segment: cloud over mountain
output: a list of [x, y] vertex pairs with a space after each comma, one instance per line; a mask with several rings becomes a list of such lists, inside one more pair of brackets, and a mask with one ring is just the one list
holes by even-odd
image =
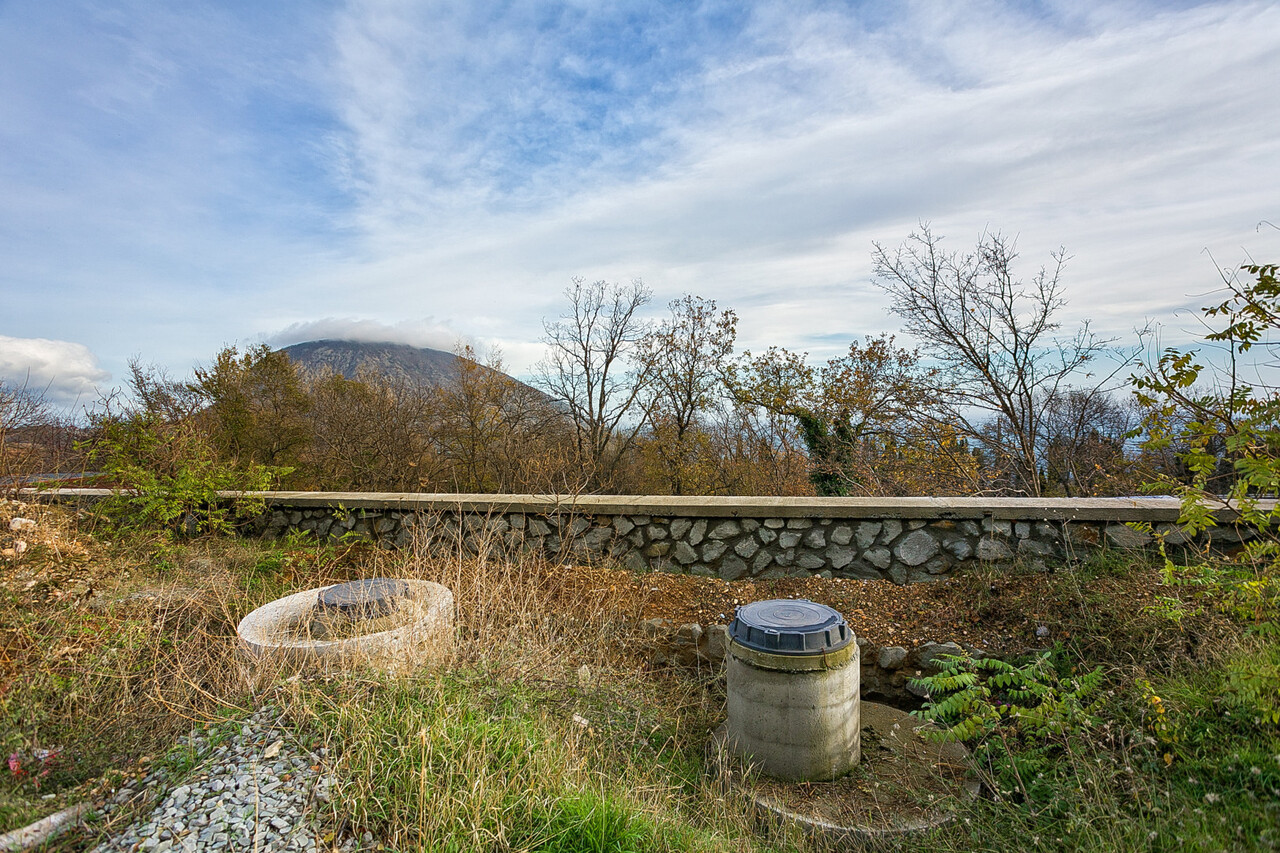
[[430, 319], [418, 320], [404, 320], [392, 324], [372, 319], [328, 317], [316, 320], [295, 322], [279, 331], [265, 336], [265, 342], [277, 348], [315, 340], [341, 340], [371, 343], [396, 343], [447, 351], [452, 351], [462, 338], [458, 333]]

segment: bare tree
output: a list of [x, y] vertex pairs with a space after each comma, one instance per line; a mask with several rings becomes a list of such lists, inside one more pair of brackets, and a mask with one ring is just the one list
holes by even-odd
[[482, 365], [470, 346], [454, 350], [459, 357], [457, 377], [436, 390], [436, 409], [431, 430], [432, 441], [449, 464], [449, 488], [463, 492], [573, 491], [581, 486], [573, 478], [578, 472], [568, 445], [568, 421], [543, 393], [506, 375], [499, 350], [492, 350]]
[[643, 361], [652, 367], [651, 429], [644, 442], [645, 455], [653, 459], [666, 488], [673, 494], [684, 494], [688, 487], [703, 488], [695, 471], [705, 465], [709, 443], [700, 422], [723, 394], [727, 359], [735, 346], [737, 315], [729, 309], [718, 312], [716, 302], [690, 295], [669, 303], [670, 317], [661, 323], [642, 341]]
[[[905, 329], [923, 344], [923, 355], [939, 364], [950, 385], [946, 398], [945, 417], [962, 432], [980, 441], [994, 457], [991, 461], [1006, 472], [1008, 490], [1041, 495], [1040, 470], [1046, 434], [1046, 416], [1074, 377], [1082, 379], [1081, 369], [1107, 350], [1112, 341], [1098, 340], [1085, 321], [1074, 333], [1062, 336], [1055, 315], [1064, 306], [1060, 278], [1066, 256], [1063, 250], [1054, 253], [1052, 268], [1042, 267], [1029, 283], [1015, 277], [1013, 267], [1017, 254], [1014, 241], [997, 233], [983, 233], [973, 251], [962, 253], [947, 252], [926, 224], [892, 252], [877, 242], [873, 256], [877, 284], [892, 297], [892, 310], [905, 320]], [[1103, 383], [1094, 383], [1087, 393], [1104, 394]]]
[[52, 423], [54, 418], [43, 392], [29, 388], [25, 381], [20, 385], [11, 385], [0, 380], [0, 491], [8, 485], [17, 488], [24, 484], [23, 478], [38, 473], [44, 460], [39, 445], [30, 439], [36, 430]]
[[640, 344], [648, 332], [648, 325], [637, 316], [637, 311], [650, 301], [651, 292], [637, 279], [628, 286], [599, 281], [589, 284], [577, 277], [565, 292], [570, 308], [555, 322], [544, 321], [544, 340], [550, 351], [538, 366], [537, 384], [566, 408], [574, 426], [577, 453], [594, 486], [605, 486], [621, 458], [647, 420], [648, 410], [643, 404], [653, 371], [641, 358]]
[[1134, 400], [1124, 396], [1092, 393], [1087, 390], [1071, 389], [1052, 401], [1046, 412], [1044, 467], [1046, 486], [1067, 496], [1098, 496], [1135, 493], [1149, 477], [1126, 447], [1129, 437], [1140, 422], [1140, 412]]

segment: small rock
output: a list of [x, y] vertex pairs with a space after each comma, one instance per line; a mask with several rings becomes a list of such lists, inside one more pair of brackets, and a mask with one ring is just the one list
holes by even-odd
[[888, 670], [895, 670], [900, 668], [906, 660], [908, 653], [904, 647], [898, 646], [889, 646], [880, 648], [877, 660], [877, 663], [880, 668]]

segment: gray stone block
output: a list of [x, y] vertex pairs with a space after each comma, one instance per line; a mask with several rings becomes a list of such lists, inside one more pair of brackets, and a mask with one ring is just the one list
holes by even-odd
[[757, 539], [763, 544], [767, 545], [773, 542], [778, 538], [778, 534], [773, 530], [767, 527], [761, 527], [756, 532]]
[[754, 539], [748, 537], [740, 540], [734, 549], [735, 553], [744, 559], [749, 559], [759, 550], [760, 546], [756, 543]]
[[864, 551], [872, 546], [880, 532], [882, 525], [880, 522], [865, 521], [857, 525], [855, 537], [858, 548]]
[[650, 523], [646, 528], [648, 537], [652, 542], [669, 538], [670, 534], [669, 530], [663, 525]]
[[1152, 538], [1148, 533], [1134, 529], [1122, 524], [1111, 524], [1104, 529], [1107, 542], [1112, 546], [1124, 550], [1139, 549], [1151, 544]]
[[1034, 525], [1035, 536], [1038, 538], [1051, 541], [1061, 541], [1061, 531], [1059, 526], [1046, 522], [1040, 522]]
[[730, 519], [721, 521], [714, 526], [707, 535], [709, 539], [716, 540], [721, 540], [730, 539], [737, 536], [741, 533], [741, 525], [735, 520]]
[[839, 570], [849, 565], [854, 560], [856, 553], [852, 548], [838, 545], [829, 548], [826, 553], [833, 569]]
[[718, 540], [713, 540], [706, 543], [702, 549], [702, 561], [709, 563], [713, 563], [723, 555], [728, 550], [728, 546], [726, 542]]
[[943, 655], [956, 656], [962, 656], [966, 654], [964, 649], [954, 642], [938, 643], [927, 642], [918, 649], [916, 654], [917, 666], [923, 670], [936, 672], [943, 663], [940, 659]]
[[633, 571], [647, 571], [650, 567], [649, 561], [643, 555], [636, 551], [631, 551], [624, 556], [621, 563], [627, 568]]
[[825, 567], [825, 561], [822, 557], [812, 553], [803, 553], [796, 558], [795, 563], [798, 567], [809, 570], [816, 570]]
[[792, 548], [796, 546], [800, 543], [802, 537], [801, 533], [794, 531], [785, 531], [778, 536], [778, 545], [783, 548]]
[[880, 580], [885, 579], [882, 571], [867, 563], [863, 560], [857, 560], [848, 567], [838, 572], [839, 576], [853, 579]]
[[778, 518], [769, 518], [764, 521], [764, 526], [771, 529], [782, 529], [785, 525], [785, 520]]
[[675, 545], [672, 555], [673, 559], [682, 565], [688, 565], [698, 561], [698, 555], [692, 546], [683, 541], [679, 541]]
[[687, 541], [692, 545], [697, 546], [704, 538], [707, 527], [707, 523], [706, 519], [697, 519], [692, 525], [689, 531]]
[[708, 659], [713, 662], [723, 661], [726, 655], [729, 641], [727, 625], [710, 625], [707, 630], [707, 640], [705, 648], [705, 653]]
[[693, 522], [689, 519], [685, 518], [676, 518], [671, 521], [669, 529], [671, 537], [675, 539], [683, 539], [692, 527]]
[[982, 532], [1004, 537], [1011, 537], [1013, 532], [1012, 522], [1008, 520], [996, 519], [985, 517], [982, 522]]
[[582, 539], [583, 544], [590, 550], [599, 552], [605, 550], [606, 546], [611, 542], [614, 534], [612, 528], [604, 527], [606, 528], [595, 528], [588, 532]]
[[852, 542], [853, 534], [852, 529], [846, 525], [838, 525], [831, 530], [830, 538], [832, 543], [839, 545], [848, 545]]
[[895, 519], [890, 519], [882, 522], [880, 541], [885, 544], [891, 544], [901, 533], [903, 528], [901, 522]]
[[910, 567], [918, 566], [923, 564], [939, 552], [939, 543], [927, 532], [923, 530], [915, 530], [904, 536], [894, 549], [894, 553], [898, 560]]
[[895, 670], [901, 668], [907, 657], [908, 652], [904, 647], [898, 646], [887, 646], [880, 649], [877, 659], [877, 665], [881, 668], [887, 670]]
[[868, 549], [861, 558], [876, 568], [883, 571], [888, 568], [891, 562], [892, 556], [888, 548], [880, 547]]
[[1055, 556], [1058, 550], [1057, 546], [1053, 542], [1049, 542], [1033, 539], [1024, 539], [1018, 542], [1017, 550], [1019, 554], [1027, 555], [1035, 557], [1048, 557]]
[[1252, 531], [1228, 524], [1209, 527], [1205, 532], [1210, 542], [1216, 544], [1239, 544], [1255, 537]]
[[813, 522], [811, 519], [803, 518], [789, 518], [786, 522], [787, 529], [792, 530], [803, 530], [808, 529], [813, 526]]
[[735, 556], [729, 556], [724, 559], [720, 565], [719, 576], [723, 579], [729, 581], [740, 579], [748, 573], [747, 564], [741, 559]]
[[818, 527], [811, 530], [804, 538], [805, 545], [811, 548], [820, 549], [826, 547], [826, 533], [822, 528]]
[[1166, 523], [1158, 525], [1155, 529], [1157, 533], [1167, 545], [1179, 546], [1191, 544], [1194, 540], [1194, 537], [1184, 531], [1178, 524]]
[[1013, 553], [1005, 543], [999, 540], [988, 538], [982, 538], [978, 544], [976, 554], [978, 560], [988, 562], [1008, 560], [1012, 558]]

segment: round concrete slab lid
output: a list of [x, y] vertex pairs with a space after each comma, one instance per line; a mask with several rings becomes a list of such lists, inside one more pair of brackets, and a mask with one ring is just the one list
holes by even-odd
[[768, 653], [806, 655], [835, 651], [848, 645], [855, 637], [841, 614], [830, 607], [807, 600], [774, 599], [750, 603], [737, 608], [733, 622], [729, 626], [730, 637], [745, 647]]
[[386, 615], [395, 611], [398, 605], [398, 599], [408, 594], [408, 584], [401, 580], [390, 578], [370, 578], [339, 584], [322, 590], [319, 595], [318, 605], [323, 610], [354, 618], [371, 618]]

